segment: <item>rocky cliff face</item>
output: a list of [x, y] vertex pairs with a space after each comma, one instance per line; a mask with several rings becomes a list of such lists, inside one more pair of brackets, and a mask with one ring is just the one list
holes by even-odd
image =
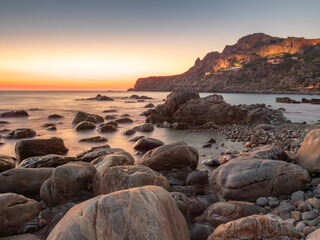
[[[296, 62], [291, 62], [288, 71], [293, 67], [302, 68], [303, 74], [300, 70], [300, 75], [310, 75], [303, 65], [310, 65], [309, 62], [303, 62], [305, 53], [310, 48], [320, 45], [320, 39], [310, 39], [290, 37], [284, 38], [273, 37], [262, 33], [256, 33], [240, 38], [235, 45], [227, 45], [221, 53], [217, 52], [210, 52], [201, 60], [198, 58], [193, 66], [186, 72], [180, 75], [160, 77], [150, 77], [138, 79], [134, 87], [135, 90], [149, 90], [170, 91], [176, 88], [181, 87], [203, 91], [235, 92], [239, 87], [239, 82], [245, 82], [253, 79], [257, 81], [269, 81], [264, 78], [273, 74], [282, 64], [285, 57], [296, 60]], [[295, 86], [291, 86], [294, 90], [306, 84], [300, 80], [294, 79], [291, 83], [296, 82]], [[260, 89], [269, 90], [272, 92], [283, 91], [275, 89], [275, 84], [271, 83], [274, 89], [264, 86]], [[318, 77], [317, 70], [315, 75], [310, 77], [316, 79], [313, 81], [307, 80], [312, 83], [320, 81], [320, 71]], [[315, 57], [313, 59], [317, 69], [320, 70], [319, 58]], [[241, 91], [258, 92], [261, 90], [247, 89], [242, 87]], [[286, 88], [285, 84], [281, 83], [277, 88]], [[276, 78], [281, 78], [277, 72], [273, 77]], [[300, 91], [310, 91], [310, 88], [297, 90]], [[320, 51], [319, 49], [312, 49], [312, 51]], [[252, 63], [254, 63], [255, 67], [251, 67]]]

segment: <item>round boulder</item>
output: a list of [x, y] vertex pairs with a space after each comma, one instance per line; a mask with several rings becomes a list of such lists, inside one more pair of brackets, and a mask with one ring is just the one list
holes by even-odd
[[198, 164], [199, 156], [198, 152], [195, 148], [188, 146], [184, 141], [174, 143], [165, 145], [149, 151], [144, 154], [142, 158], [137, 161], [136, 160], [136, 164], [147, 166], [157, 171], [165, 170], [169, 170], [175, 168], [180, 168], [189, 167], [196, 170]]
[[105, 156], [99, 157], [93, 160], [91, 163], [92, 164], [95, 166], [98, 171], [106, 168], [121, 165], [133, 165], [135, 160], [134, 160], [133, 156], [129, 153], [124, 151], [119, 151], [121, 152], [116, 152]]
[[15, 139], [30, 138], [36, 136], [36, 132], [34, 130], [27, 128], [20, 128], [22, 129], [17, 129], [12, 131], [6, 135], [5, 136], [4, 138], [7, 139]]
[[103, 117], [102, 117], [98, 115], [85, 113], [86, 112], [78, 112], [75, 116], [72, 122], [72, 124], [76, 125], [77, 124], [83, 121], [86, 121], [95, 123], [104, 122], [104, 121]]
[[153, 125], [150, 123], [147, 123], [134, 127], [135, 130], [143, 132], [152, 132], [154, 129]]
[[15, 161], [13, 157], [12, 159], [12, 157], [1, 154], [0, 155], [0, 172], [1, 172], [11, 169], [15, 167]]
[[83, 121], [81, 122], [80, 123], [76, 125], [75, 129], [76, 131], [91, 130], [96, 128], [96, 126], [93, 122]]
[[146, 152], [150, 150], [158, 147], [163, 145], [165, 144], [161, 141], [153, 138], [145, 138], [143, 137], [136, 141], [136, 142], [133, 146], [134, 149], [141, 152]]

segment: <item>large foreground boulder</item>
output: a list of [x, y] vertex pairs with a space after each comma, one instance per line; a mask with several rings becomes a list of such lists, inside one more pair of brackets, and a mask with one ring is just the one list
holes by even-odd
[[89, 191], [96, 171], [94, 166], [88, 163], [84, 162], [73, 162], [57, 167], [53, 172], [52, 177], [45, 181], [40, 190], [40, 194], [41, 198], [47, 206], [54, 206], [59, 204], [64, 203], [70, 200], [82, 200], [82, 197], [86, 198], [88, 194], [84, 194]]
[[1, 154], [0, 155], [0, 172], [2, 172], [10, 169], [15, 167], [15, 161], [12, 157]]
[[102, 195], [77, 205], [68, 211], [68, 212], [49, 235], [47, 240], [68, 240], [89, 239], [94, 240], [103, 239], [114, 240], [137, 239], [145, 239], [162, 240], [166, 239], [177, 240], [189, 240], [190, 238], [187, 223], [168, 192], [161, 187], [153, 186], [144, 187], [115, 192], [107, 195]]
[[166, 190], [170, 190], [170, 185], [168, 180], [162, 175], [145, 166], [116, 166], [114, 167], [106, 168], [101, 170], [97, 172], [94, 182], [93, 186], [95, 195], [108, 194], [117, 191], [136, 187], [140, 187], [148, 185], [153, 185], [160, 186], [166, 189]]
[[24, 160], [20, 163], [19, 168], [35, 168], [52, 167], [56, 167], [67, 163], [71, 161], [75, 161], [77, 159], [73, 157], [69, 157], [53, 154], [48, 154], [48, 155], [32, 157], [28, 158]]
[[188, 146], [184, 141], [174, 143], [165, 145], [149, 151], [144, 154], [142, 158], [137, 161], [136, 160], [136, 164], [147, 166], [154, 170], [158, 171], [165, 170], [170, 170], [174, 168], [180, 168], [189, 167], [196, 170], [198, 164], [199, 156], [198, 152], [195, 148]]
[[0, 173], [0, 193], [6, 193], [10, 192], [17, 193], [29, 196], [39, 195], [40, 189], [42, 185], [46, 180], [50, 178], [54, 169], [52, 168], [40, 168], [38, 169], [31, 168], [27, 169], [11, 169], [7, 171]]
[[251, 203], [243, 202], [229, 201], [231, 202], [217, 202], [213, 204], [200, 216], [195, 220], [199, 223], [206, 224], [213, 227], [217, 227], [222, 224], [238, 219], [244, 217], [257, 214], [266, 214], [266, 210], [263, 208], [255, 205]]
[[69, 149], [65, 147], [63, 139], [57, 137], [53, 137], [49, 139], [26, 139], [17, 141], [15, 147], [15, 152], [18, 158], [21, 160], [31, 157], [37, 156], [41, 156], [49, 154], [55, 154], [62, 155], [67, 153]]
[[209, 183], [212, 190], [221, 196], [227, 199], [254, 202], [259, 197], [270, 197], [268, 196], [276, 197], [288, 195], [304, 187], [310, 178], [308, 172], [301, 167], [297, 165], [281, 161], [260, 159], [234, 159], [214, 170], [210, 176]]
[[297, 156], [295, 162], [299, 165], [306, 169], [309, 173], [319, 173], [320, 171], [320, 129], [315, 129], [308, 133], [303, 142], [297, 154]]
[[233, 221], [227, 223], [219, 226], [207, 240], [235, 240], [233, 239], [242, 240], [254, 239], [273, 240], [298, 240], [304, 236], [296, 230], [291, 223], [283, 220], [281, 218], [274, 215], [255, 215], [243, 218]]
[[23, 224], [31, 220], [37, 216], [41, 210], [40, 204], [36, 201], [14, 193], [7, 193], [5, 194], [0, 194], [0, 236], [4, 236], [18, 232], [23, 226]]

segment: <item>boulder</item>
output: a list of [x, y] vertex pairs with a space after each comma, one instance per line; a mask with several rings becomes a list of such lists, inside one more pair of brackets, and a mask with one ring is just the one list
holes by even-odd
[[266, 214], [266, 210], [263, 208], [247, 202], [241, 202], [231, 201], [229, 202], [217, 202], [213, 204], [200, 216], [196, 220], [197, 223], [207, 224], [208, 225], [215, 228], [222, 224], [241, 218], [257, 214]]
[[0, 117], [5, 118], [21, 117], [28, 117], [29, 115], [26, 111], [22, 110], [19, 110], [15, 111], [7, 112], [0, 114]]
[[19, 128], [21, 129], [16, 129], [7, 134], [4, 138], [7, 139], [15, 139], [30, 138], [36, 136], [36, 132], [34, 130], [27, 128]]
[[144, 138], [144, 136], [136, 136], [131, 138], [130, 137], [129, 141], [135, 142], [142, 138]]
[[50, 120], [60, 119], [65, 118], [61, 115], [57, 114], [51, 114], [53, 115], [49, 115], [48, 118]]
[[81, 161], [88, 162], [90, 162], [95, 159], [99, 157], [104, 156], [118, 152], [120, 152], [124, 151], [123, 149], [119, 148], [110, 148], [109, 146], [107, 147], [101, 148], [97, 148], [92, 151], [88, 152], [83, 155], [81, 154], [76, 157]]
[[166, 109], [171, 113], [173, 113], [178, 109], [180, 105], [192, 99], [196, 99], [200, 98], [200, 96], [198, 92], [191, 90], [180, 89], [176, 89], [173, 91], [167, 96], [165, 104]]
[[118, 130], [117, 127], [111, 124], [105, 124], [101, 125], [98, 129], [98, 132], [103, 133], [110, 132], [114, 132]]
[[125, 117], [126, 118], [121, 118], [114, 121], [118, 123], [120, 124], [123, 123], [131, 123], [134, 121], [132, 119]]
[[146, 105], [145, 104], [144, 108], [154, 108], [155, 107], [154, 104], [150, 103]]
[[194, 223], [196, 224], [189, 225], [189, 228], [191, 240], [207, 240], [210, 235], [211, 235], [214, 230], [212, 227], [202, 224]]
[[245, 159], [254, 158], [265, 159], [278, 160], [289, 161], [289, 157], [285, 150], [279, 146], [271, 145], [265, 145], [261, 146], [255, 147], [251, 149], [246, 149], [249, 151], [243, 151], [235, 157], [238, 159]]
[[276, 197], [288, 195], [304, 187], [309, 179], [309, 173], [300, 166], [282, 161], [259, 159], [234, 159], [225, 164], [222, 165], [213, 171], [210, 177], [209, 182], [212, 191], [217, 193], [226, 199], [254, 202], [259, 197], [270, 197], [268, 196]]
[[96, 127], [95, 123], [86, 121], [84, 121], [80, 122], [80, 123], [76, 125], [75, 129], [76, 131], [91, 130], [96, 128]]
[[78, 142], [87, 142], [94, 143], [107, 142], [108, 140], [107, 138], [99, 136], [95, 136], [95, 137], [86, 138], [78, 140], [80, 141]]
[[175, 201], [179, 210], [183, 215], [187, 221], [188, 223], [190, 220], [190, 201], [188, 197], [184, 193], [178, 192], [172, 192], [170, 193], [172, 197]]
[[76, 158], [72, 157], [67, 157], [59, 155], [53, 154], [48, 154], [48, 155], [32, 157], [28, 158], [24, 160], [20, 163], [19, 168], [35, 168], [52, 167], [56, 167], [67, 163], [71, 161], [76, 161]]
[[168, 181], [165, 177], [149, 168], [144, 166], [131, 166], [117, 166], [103, 169], [98, 171], [95, 178], [94, 183], [94, 194], [97, 195], [106, 194], [121, 190], [149, 185], [153, 185], [160, 186], [166, 189], [166, 190], [170, 190], [170, 185]]
[[41, 198], [47, 206], [53, 206], [70, 201], [76, 201], [79, 199], [83, 200], [82, 197], [86, 198], [90, 189], [96, 170], [94, 166], [88, 163], [84, 162], [72, 162], [55, 168], [50, 178], [44, 182], [40, 190], [40, 194]]
[[137, 131], [133, 129], [129, 129], [124, 131], [123, 130], [123, 134], [128, 136], [131, 135], [135, 134], [136, 132]]
[[308, 235], [306, 239], [309, 240], [319, 240], [320, 233], [320, 229], [318, 229]]
[[274, 215], [269, 214], [267, 215], [255, 215], [235, 220], [219, 226], [207, 240], [232, 240], [236, 239], [241, 240], [253, 239], [276, 240], [298, 240], [303, 237], [293, 226], [292, 224]]
[[133, 156], [129, 153], [124, 151], [119, 151], [121, 152], [116, 152], [108, 155], [99, 157], [95, 159], [90, 163], [95, 166], [98, 171], [106, 168], [121, 165], [133, 165], [135, 160], [134, 160]]
[[95, 123], [104, 122], [103, 116], [102, 118], [101, 116], [94, 114], [90, 114], [83, 112], [78, 112], [75, 116], [72, 122], [72, 124], [76, 125], [77, 124], [83, 121], [86, 121]]
[[49, 235], [47, 240], [54, 240], [103, 239], [115, 240], [134, 239], [146, 239], [161, 240], [165, 239], [186, 240], [190, 239], [188, 228], [186, 222], [169, 193], [160, 187], [154, 186], [148, 186], [110, 193], [112, 194], [99, 196], [77, 205], [68, 211], [68, 212]]
[[175, 168], [191, 167], [192, 169], [196, 169], [198, 165], [199, 156], [198, 152], [195, 148], [188, 146], [184, 141], [174, 143], [165, 145], [149, 151], [144, 154], [142, 158], [137, 161], [136, 160], [136, 164], [147, 166], [157, 171], [165, 170], [169, 170]]
[[315, 129], [311, 131], [310, 131], [305, 138], [298, 152], [295, 160], [296, 164], [300, 165], [310, 173], [320, 173], [320, 129]]
[[22, 229], [24, 224], [33, 219], [38, 215], [41, 210], [40, 204], [36, 201], [14, 193], [6, 193], [4, 194], [0, 194], [0, 236], [4, 236], [12, 234], [17, 232]]
[[134, 127], [134, 130], [144, 132], [152, 132], [154, 129], [153, 125], [150, 123], [147, 123]]
[[53, 137], [49, 139], [32, 139], [18, 140], [16, 143], [15, 148], [15, 152], [18, 158], [21, 160], [31, 157], [36, 156], [41, 156], [49, 154], [57, 154], [62, 155], [68, 152], [68, 148], [65, 147], [63, 139], [57, 137]]
[[15, 167], [15, 159], [9, 156], [8, 156], [1, 154], [0, 155], [0, 173], [13, 168]]
[[32, 168], [28, 169], [11, 169], [4, 172], [0, 173], [0, 193], [6, 193], [10, 192], [17, 193], [25, 195], [38, 195], [41, 187], [44, 182], [51, 177], [52, 173], [54, 169], [52, 168], [43, 168], [35, 169]]
[[147, 138], [143, 137], [143, 138], [138, 139], [134, 145], [133, 146], [134, 149], [140, 152], [146, 152], [150, 150], [158, 147], [163, 145], [165, 144], [161, 141], [153, 138]]

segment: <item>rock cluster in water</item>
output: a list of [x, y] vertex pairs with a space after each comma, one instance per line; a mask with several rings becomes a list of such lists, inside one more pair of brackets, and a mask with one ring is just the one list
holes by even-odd
[[[98, 136], [80, 140], [105, 144], [88, 149], [73, 157], [65, 156], [68, 150], [62, 138], [38, 139], [21, 139], [16, 142], [16, 158], [0, 154], [0, 237], [11, 236], [15, 239], [178, 239], [184, 240], [249, 239], [320, 239], [320, 131], [318, 125], [294, 124], [288, 123], [280, 111], [272, 110], [262, 105], [246, 105], [232, 106], [226, 103], [220, 95], [214, 95], [201, 99], [198, 93], [191, 91], [177, 90], [168, 95], [166, 103], [146, 112], [148, 122], [128, 129], [122, 133], [128, 135], [132, 131], [144, 134], [154, 130], [153, 123], [182, 130], [186, 127], [200, 131], [217, 131], [234, 140], [247, 141], [246, 146], [240, 153], [227, 149], [220, 158], [207, 161], [208, 170], [198, 170], [199, 156], [198, 150], [182, 141], [168, 144], [143, 135], [136, 136], [128, 140], [134, 143], [133, 148], [140, 153], [140, 158], [136, 159], [129, 153], [120, 148], [112, 147], [105, 143], [108, 139]], [[80, 112], [73, 118], [74, 131], [117, 131], [120, 123], [126, 126], [133, 123], [127, 116], [105, 123], [102, 116]], [[20, 136], [21, 132], [27, 136], [33, 131], [19, 129], [10, 133], [9, 136]], [[212, 138], [205, 143], [206, 147], [214, 147], [218, 142]]]

